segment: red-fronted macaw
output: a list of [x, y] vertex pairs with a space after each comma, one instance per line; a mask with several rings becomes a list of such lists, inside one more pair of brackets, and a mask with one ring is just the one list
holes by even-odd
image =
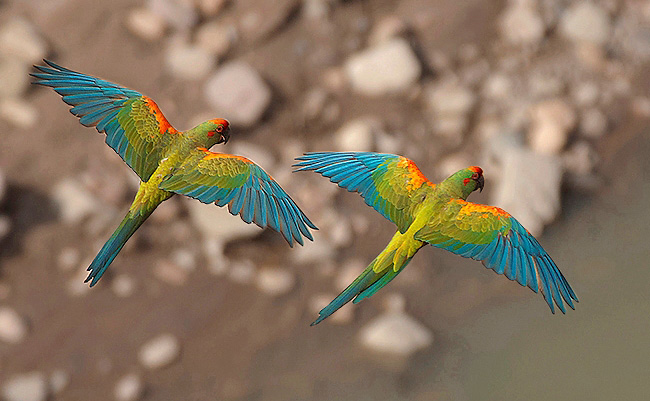
[[312, 325], [319, 323], [351, 300], [356, 303], [374, 294], [401, 272], [418, 250], [427, 244], [444, 249], [464, 257], [482, 261], [484, 266], [537, 292], [541, 290], [550, 310], [555, 313], [554, 302], [562, 312], [567, 312], [562, 299], [574, 310], [573, 301], [578, 299], [571, 287], [551, 258], [534, 237], [512, 216], [500, 208], [467, 202], [467, 198], [474, 190], [483, 189], [484, 181], [482, 168], [474, 166], [458, 171], [439, 184], [434, 184], [423, 175], [414, 162], [402, 156], [365, 152], [313, 152], [297, 158], [297, 171], [314, 170], [350, 192], [358, 192], [368, 204], [396, 225], [398, 229], [389, 244], [361, 274], [327, 306], [321, 310], [318, 318]]
[[208, 151], [213, 144], [227, 143], [229, 136], [229, 122], [223, 119], [209, 120], [187, 131], [179, 131], [170, 125], [154, 101], [138, 92], [107, 81], [70, 70], [45, 60], [48, 66], [34, 66], [40, 71], [31, 75], [37, 79], [33, 83], [53, 88], [71, 108], [71, 113], [80, 118], [80, 123], [106, 134], [106, 143], [129, 165], [142, 181], [127, 215], [88, 267], [90, 286], [95, 285], [127, 241], [158, 205], [175, 194], [185, 195], [206, 203], [214, 203], [220, 207], [228, 204], [230, 213], [238, 215], [247, 223], [253, 222], [262, 227], [270, 227], [280, 232], [292, 247], [294, 240], [303, 245], [303, 236], [313, 241], [309, 228], [317, 229], [286, 192], [260, 167], [244, 157]]

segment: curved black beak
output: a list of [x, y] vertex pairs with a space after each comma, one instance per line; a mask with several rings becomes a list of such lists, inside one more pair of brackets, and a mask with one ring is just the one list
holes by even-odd
[[225, 135], [221, 135], [221, 137], [217, 144], [226, 144], [228, 142], [229, 136]]
[[477, 183], [477, 187], [481, 193], [484, 187], [484, 177], [482, 175], [478, 178]]

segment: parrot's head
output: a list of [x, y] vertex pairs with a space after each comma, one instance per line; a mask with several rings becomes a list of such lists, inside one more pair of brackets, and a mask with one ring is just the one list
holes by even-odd
[[461, 186], [461, 191], [465, 200], [473, 191], [478, 190], [482, 191], [484, 187], [484, 182], [483, 171], [480, 167], [476, 166], [472, 166], [457, 172], [450, 177], [454, 183], [455, 182]]
[[209, 148], [216, 144], [226, 143], [230, 137], [229, 122], [224, 119], [213, 119], [202, 123], [188, 132], [193, 137], [204, 147]]

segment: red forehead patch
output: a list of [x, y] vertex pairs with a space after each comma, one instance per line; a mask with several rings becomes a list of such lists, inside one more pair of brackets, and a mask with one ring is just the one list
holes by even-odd
[[479, 174], [483, 174], [483, 170], [479, 167], [477, 166], [472, 166], [468, 168], [471, 171]]
[[224, 126], [224, 128], [227, 128], [229, 126], [229, 122], [227, 120], [218, 118], [216, 119], [210, 120], [213, 124], [218, 125], [220, 124]]

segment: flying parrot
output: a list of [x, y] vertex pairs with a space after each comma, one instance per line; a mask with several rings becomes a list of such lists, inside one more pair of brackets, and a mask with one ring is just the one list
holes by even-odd
[[207, 149], [216, 144], [226, 143], [229, 138], [229, 122], [223, 119], [212, 119], [186, 131], [179, 131], [172, 127], [154, 101], [138, 92], [104, 80], [73, 71], [44, 60], [48, 66], [34, 66], [40, 71], [30, 74], [37, 79], [33, 83], [51, 87], [72, 107], [70, 112], [79, 118], [82, 125], [89, 127], [94, 126], [98, 132], [106, 134], [106, 142], [140, 178], [141, 184], [126, 216], [87, 269], [90, 273], [85, 281], [94, 286], [131, 236], [162, 202], [177, 194], [185, 195], [205, 203], [214, 203], [218, 206], [228, 205], [231, 214], [238, 215], [247, 223], [253, 222], [263, 228], [269, 226], [282, 234], [291, 247], [296, 242], [303, 245], [303, 237], [313, 240], [309, 229], [318, 230], [286, 192], [260, 166], [241, 156], [212, 152]]
[[485, 267], [537, 292], [541, 290], [550, 310], [555, 313], [554, 302], [562, 312], [566, 312], [564, 302], [575, 310], [573, 302], [579, 299], [552, 259], [533, 236], [512, 216], [500, 208], [467, 202], [468, 196], [477, 189], [483, 190], [484, 180], [482, 168], [474, 166], [460, 170], [437, 185], [429, 181], [412, 161], [402, 156], [367, 152], [312, 152], [297, 158], [296, 171], [313, 170], [351, 192], [357, 192], [364, 198], [366, 203], [396, 225], [398, 229], [387, 246], [353, 282], [322, 310], [312, 326], [318, 324], [351, 300], [356, 303], [373, 295], [401, 272], [420, 248], [429, 244], [467, 258], [481, 261]]

